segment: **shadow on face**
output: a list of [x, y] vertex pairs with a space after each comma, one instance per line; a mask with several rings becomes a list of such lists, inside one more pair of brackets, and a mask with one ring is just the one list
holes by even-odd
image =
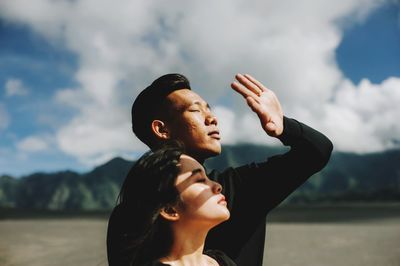
[[180, 172], [176, 179], [176, 187], [179, 193], [180, 203], [183, 207], [183, 210], [191, 217], [200, 217], [204, 219], [215, 220], [225, 220], [229, 218], [229, 213], [225, 199], [225, 197], [221, 194], [222, 188], [220, 184], [209, 179], [206, 174], [202, 165], [190, 156], [182, 155], [179, 162]]

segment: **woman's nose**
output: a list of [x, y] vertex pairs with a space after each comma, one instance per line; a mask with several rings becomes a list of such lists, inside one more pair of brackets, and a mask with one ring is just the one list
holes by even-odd
[[213, 183], [213, 192], [216, 194], [218, 194], [222, 192], [222, 187], [218, 182], [214, 182], [213, 180], [214, 185]]

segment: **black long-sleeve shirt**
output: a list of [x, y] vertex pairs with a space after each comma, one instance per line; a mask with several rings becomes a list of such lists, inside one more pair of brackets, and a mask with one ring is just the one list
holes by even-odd
[[266, 162], [254, 163], [236, 168], [229, 168], [221, 173], [214, 171], [209, 174], [210, 177], [220, 182], [223, 188], [223, 193], [227, 199], [228, 207], [232, 213], [229, 220], [211, 230], [206, 241], [206, 248], [222, 250], [239, 265], [248, 266], [261, 266], [263, 261], [266, 217], [269, 212], [281, 202], [312, 175], [322, 169], [328, 161], [333, 147], [331, 141], [319, 132], [295, 120], [284, 117], [284, 132], [279, 138], [283, 144], [292, 147], [287, 153], [271, 157]]
[[[266, 215], [312, 175], [322, 169], [328, 161], [333, 147], [331, 141], [319, 132], [296, 120], [284, 117], [284, 131], [279, 138], [284, 145], [292, 147], [287, 153], [271, 157], [266, 162], [254, 163], [236, 168], [229, 168], [222, 172], [212, 171], [208, 176], [221, 183], [231, 214], [230, 219], [210, 231], [206, 240], [206, 249], [215, 249], [223, 251], [240, 266], [261, 266], [263, 261]], [[117, 206], [110, 217], [107, 236], [107, 247], [109, 266], [129, 265], [129, 255], [125, 250], [123, 239], [124, 229], [128, 224], [120, 214]]]

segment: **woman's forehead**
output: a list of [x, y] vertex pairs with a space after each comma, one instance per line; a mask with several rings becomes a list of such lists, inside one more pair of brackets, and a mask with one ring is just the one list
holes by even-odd
[[195, 159], [187, 155], [183, 154], [182, 156], [181, 154], [179, 165], [180, 169], [180, 173], [178, 175], [176, 179], [176, 186], [179, 192], [181, 192], [187, 188], [192, 184], [194, 179], [192, 178], [198, 173], [200, 173], [204, 171], [204, 169], [202, 165], [198, 163]]
[[197, 168], [203, 168], [200, 163], [196, 162], [198, 161], [196, 160], [190, 156], [185, 154], [182, 154], [179, 161], [179, 165], [181, 170], [181, 172], [187, 171], [191, 171]]
[[178, 179], [185, 179], [197, 173], [197, 172], [201, 172], [204, 171], [204, 168], [198, 161], [191, 157], [185, 154], [182, 154], [178, 165], [180, 170], [179, 169]]

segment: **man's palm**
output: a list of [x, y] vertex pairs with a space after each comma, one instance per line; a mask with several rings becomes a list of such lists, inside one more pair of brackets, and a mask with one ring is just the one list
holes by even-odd
[[283, 130], [283, 112], [279, 101], [274, 92], [268, 89], [256, 79], [247, 74], [246, 75], [236, 74], [237, 83], [236, 81], [231, 84], [231, 87], [245, 98], [249, 106], [258, 116], [260, 120], [262, 126], [265, 131], [268, 135], [276, 137], [282, 134]]

